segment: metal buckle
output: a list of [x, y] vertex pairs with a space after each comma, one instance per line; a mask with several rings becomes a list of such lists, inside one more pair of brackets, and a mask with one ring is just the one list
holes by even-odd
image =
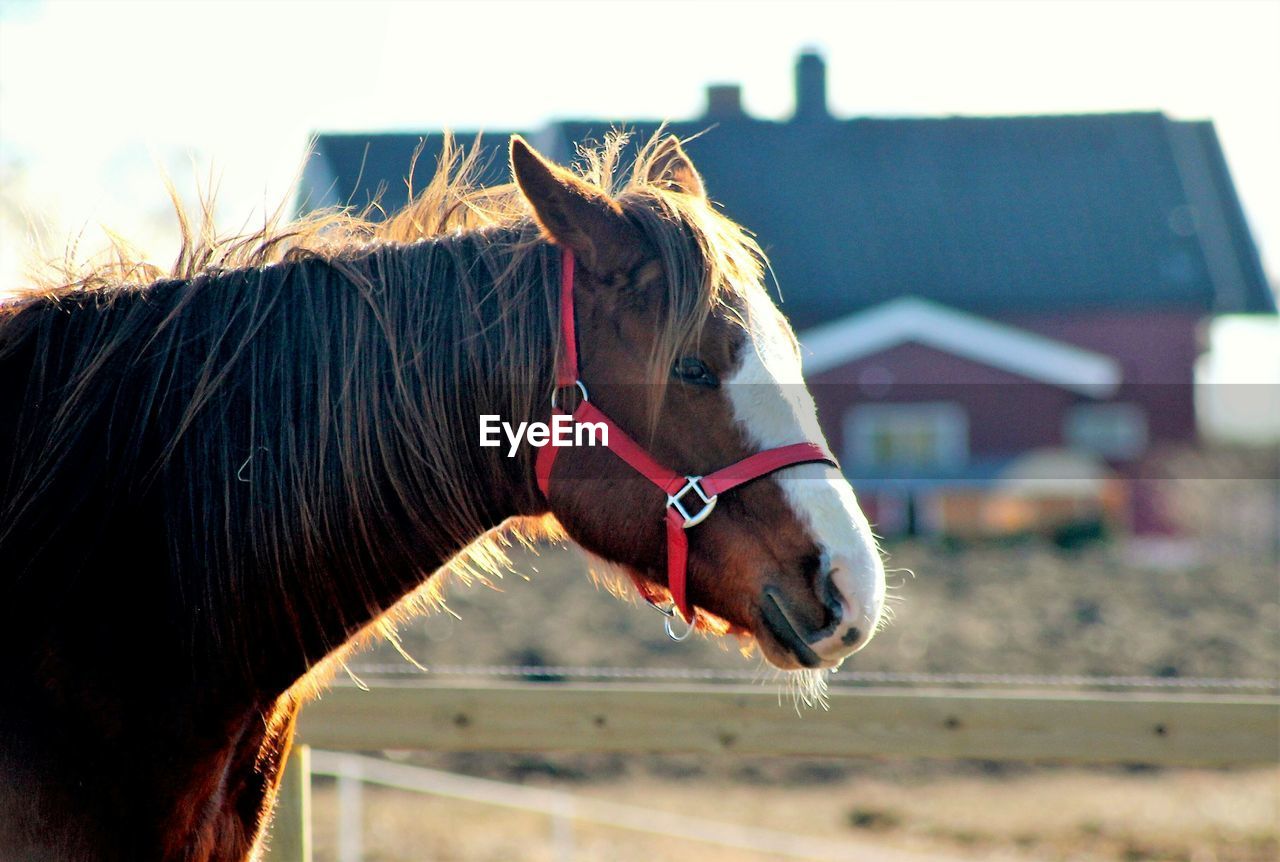
[[[589, 401], [588, 391], [581, 380], [575, 380], [574, 384], [577, 388], [581, 396], [581, 400], [579, 404]], [[551, 397], [551, 406], [553, 410], [558, 409], [557, 398], [560, 391], [560, 386], [553, 390]]]
[[[712, 495], [708, 496], [700, 484], [701, 476], [685, 476], [686, 484], [673, 495], [667, 495], [667, 508], [674, 507], [684, 520], [683, 528], [688, 529], [699, 524], [709, 516], [718, 501], [718, 495]], [[690, 515], [681, 500], [691, 491], [695, 491], [703, 506], [696, 514]]]

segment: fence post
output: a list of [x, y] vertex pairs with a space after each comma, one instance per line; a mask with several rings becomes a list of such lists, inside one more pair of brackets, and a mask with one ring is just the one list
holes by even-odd
[[310, 795], [311, 774], [310, 769], [310, 748], [306, 745], [295, 744], [288, 756], [276, 798], [275, 811], [269, 838], [267, 859], [271, 862], [312, 862]]
[[553, 858], [558, 862], [573, 862], [575, 851], [574, 820], [575, 814], [573, 800], [567, 797], [560, 797], [556, 806], [557, 810], [551, 818]]
[[360, 758], [346, 756], [342, 759], [337, 780], [338, 822], [338, 862], [362, 862], [363, 850], [362, 844], [363, 814], [363, 782]]

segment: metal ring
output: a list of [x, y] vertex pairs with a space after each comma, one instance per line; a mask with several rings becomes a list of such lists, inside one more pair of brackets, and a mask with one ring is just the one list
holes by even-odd
[[[589, 399], [588, 391], [581, 380], [575, 380], [574, 384], [581, 394], [581, 402], [586, 403]], [[558, 409], [557, 398], [561, 387], [557, 387], [552, 391], [551, 402], [552, 409]]]
[[678, 617], [683, 620], [677, 613], [674, 602], [669, 601], [661, 603], [646, 598], [647, 603], [664, 617], [664, 630], [670, 639], [677, 642], [683, 642], [695, 631], [696, 625], [694, 621], [688, 621], [686, 630], [682, 633], [677, 635], [674, 628], [673, 621]]
[[[689, 638], [696, 629], [696, 622], [691, 620], [686, 623], [687, 627], [683, 633], [677, 635], [673, 626], [673, 621], [677, 616], [673, 607], [670, 613], [665, 616], [664, 623], [664, 629], [668, 637], [673, 641], [678, 642], [682, 642]], [[679, 617], [683, 620], [683, 616]]]

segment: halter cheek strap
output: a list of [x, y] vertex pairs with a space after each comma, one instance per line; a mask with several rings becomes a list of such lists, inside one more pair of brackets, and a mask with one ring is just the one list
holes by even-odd
[[[589, 402], [587, 389], [579, 378], [573, 297], [574, 279], [574, 256], [567, 248], [562, 251], [561, 289], [561, 314], [562, 356], [556, 372], [556, 393], [552, 398], [553, 414], [568, 415], [555, 404], [559, 391], [577, 387], [580, 403], [571, 415], [575, 423], [604, 424], [608, 430], [608, 448], [623, 461], [660, 489], [666, 496], [665, 516], [667, 539], [667, 582], [673, 603], [685, 620], [692, 625], [694, 612], [687, 595], [688, 529], [702, 523], [714, 510], [720, 494], [788, 466], [805, 463], [824, 463], [838, 467], [834, 458], [824, 446], [810, 442], [801, 442], [758, 452], [705, 476], [683, 476], [660, 464], [606, 415]], [[559, 448], [551, 442], [538, 449], [535, 464], [536, 481], [543, 495], [549, 497], [550, 483]], [[636, 578], [636, 587], [644, 598], [654, 604], [652, 588]]]

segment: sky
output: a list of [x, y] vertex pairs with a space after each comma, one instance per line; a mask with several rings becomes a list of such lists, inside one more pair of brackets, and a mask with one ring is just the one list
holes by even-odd
[[[174, 237], [160, 176], [163, 170], [192, 198], [199, 178], [220, 178], [219, 213], [227, 227], [258, 219], [263, 208], [285, 199], [314, 131], [537, 128], [552, 118], [686, 118], [701, 113], [706, 83], [739, 82], [747, 110], [760, 117], [784, 119], [792, 111], [792, 65], [800, 48], [817, 47], [828, 60], [829, 102], [837, 116], [970, 115], [1160, 110], [1175, 118], [1214, 120], [1266, 265], [1275, 274], [1280, 247], [1280, 1], [1264, 0], [1193, 2], [1050, 0], [855, 2], [474, 2], [337, 2], [289, 0], [145, 0], [141, 2], [0, 0], [0, 284], [11, 284], [28, 249], [24, 219], [36, 217], [57, 251], [66, 236], [81, 233], [90, 248], [102, 223], [162, 254]], [[1241, 372], [1273, 367], [1280, 381], [1280, 331], [1241, 324], [1230, 340]], [[1248, 357], [1239, 343], [1257, 340]]]

